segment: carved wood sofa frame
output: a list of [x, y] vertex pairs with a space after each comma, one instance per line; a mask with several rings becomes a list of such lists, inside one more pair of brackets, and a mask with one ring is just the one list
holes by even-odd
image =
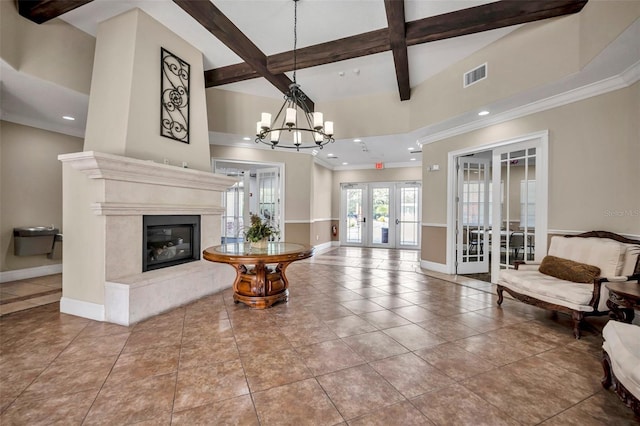
[[625, 404], [633, 411], [636, 416], [640, 418], [640, 402], [617, 378], [613, 372], [613, 369], [611, 365], [611, 360], [608, 353], [603, 350], [602, 358], [601, 360], [605, 374], [601, 382], [602, 386], [606, 389], [613, 388], [613, 390]]
[[[608, 314], [608, 311], [603, 312], [598, 310], [602, 284], [610, 281], [605, 277], [594, 278], [593, 287], [593, 294], [589, 305], [594, 308], [592, 312], [587, 312], [575, 310], [564, 306], [543, 301], [530, 296], [519, 293], [502, 285], [497, 285], [498, 305], [500, 306], [503, 302], [503, 292], [505, 291], [510, 294], [513, 298], [528, 304], [556, 312], [562, 312], [571, 315], [573, 322], [573, 332], [576, 339], [580, 339], [580, 326], [585, 316], [598, 316]], [[586, 238], [590, 237], [605, 238], [628, 244], [640, 244], [640, 241], [629, 239], [618, 234], [606, 231], [592, 231], [576, 235], [566, 235], [565, 238]], [[635, 266], [633, 275], [629, 276], [627, 280], [640, 280], [640, 255]], [[514, 264], [516, 271], [520, 265], [527, 264], [523, 261], [516, 261]]]

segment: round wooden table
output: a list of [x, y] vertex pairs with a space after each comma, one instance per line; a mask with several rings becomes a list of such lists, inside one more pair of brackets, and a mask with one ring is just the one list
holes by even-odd
[[[289, 286], [285, 271], [289, 264], [295, 261], [311, 257], [314, 251], [312, 247], [300, 244], [281, 242], [268, 242], [266, 248], [262, 249], [251, 248], [249, 243], [232, 243], [208, 248], [203, 251], [203, 258], [210, 261], [229, 264], [236, 269], [237, 275], [233, 285], [235, 303], [241, 302], [253, 308], [260, 309], [265, 309], [280, 301], [288, 302]], [[268, 267], [271, 263], [276, 267]]]

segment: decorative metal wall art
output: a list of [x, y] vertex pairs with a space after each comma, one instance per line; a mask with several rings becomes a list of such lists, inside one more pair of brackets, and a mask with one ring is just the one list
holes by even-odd
[[189, 94], [190, 72], [190, 65], [162, 47], [161, 50], [161, 136], [167, 137], [185, 143], [189, 143]]

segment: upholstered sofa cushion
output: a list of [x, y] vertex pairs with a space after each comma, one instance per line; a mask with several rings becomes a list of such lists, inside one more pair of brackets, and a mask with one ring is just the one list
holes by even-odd
[[627, 249], [626, 244], [621, 243], [610, 239], [593, 237], [586, 238], [580, 237], [568, 237], [552, 236], [551, 243], [548, 251], [548, 255], [571, 260], [600, 268], [601, 277], [608, 277], [619, 276], [622, 271]]
[[560, 258], [553, 256], [546, 256], [543, 260], [539, 268], [539, 271], [544, 274], [564, 280], [580, 283], [593, 283], [593, 280], [600, 275], [600, 268], [567, 259]]
[[611, 361], [611, 366], [616, 377], [635, 397], [640, 398], [640, 326], [614, 321], [609, 321], [603, 329], [603, 337], [604, 339], [603, 348], [607, 353]]
[[640, 253], [640, 245], [634, 244], [624, 244], [626, 247], [624, 258], [624, 264], [621, 271], [620, 275], [627, 276], [633, 275]]
[[538, 270], [516, 270], [510, 269], [500, 271], [498, 283], [518, 293], [526, 295], [546, 302], [568, 307], [577, 311], [592, 312], [593, 308], [589, 304], [593, 296], [593, 287], [580, 283], [563, 280], [540, 273]]

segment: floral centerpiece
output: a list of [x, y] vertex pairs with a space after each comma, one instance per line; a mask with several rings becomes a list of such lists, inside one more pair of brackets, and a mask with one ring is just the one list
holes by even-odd
[[266, 248], [268, 240], [272, 235], [278, 235], [277, 229], [267, 223], [262, 221], [258, 215], [252, 214], [251, 217], [251, 225], [245, 232], [245, 239], [250, 243], [251, 247], [258, 248]]

